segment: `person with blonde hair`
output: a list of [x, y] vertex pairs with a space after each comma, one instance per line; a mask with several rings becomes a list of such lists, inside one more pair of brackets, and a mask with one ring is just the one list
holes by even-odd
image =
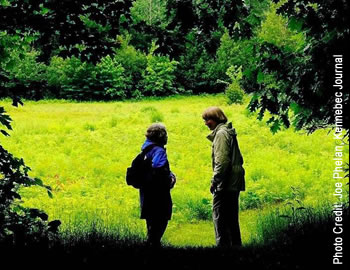
[[245, 191], [245, 171], [243, 167], [243, 158], [240, 151], [237, 139], [237, 134], [231, 123], [227, 123], [228, 119], [222, 110], [217, 107], [209, 107], [203, 112], [202, 117], [206, 125], [212, 132], [207, 137], [212, 143], [212, 163], [213, 175], [211, 181], [210, 191], [213, 195], [213, 221], [217, 246], [226, 248], [237, 247], [242, 245], [239, 223], [239, 197], [240, 191]]

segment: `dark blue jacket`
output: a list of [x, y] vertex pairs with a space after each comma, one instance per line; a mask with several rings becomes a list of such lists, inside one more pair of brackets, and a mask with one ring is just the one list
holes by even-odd
[[[158, 168], [164, 166], [167, 162], [167, 156], [165, 148], [157, 145], [157, 146], [154, 147], [146, 154], [147, 158], [151, 158], [152, 160], [152, 167], [154, 168]], [[144, 150], [146, 147], [155, 143], [148, 139], [146, 139], [146, 140], [143, 145], [142, 144], [141, 150]]]
[[[152, 160], [152, 170], [149, 176], [149, 183], [144, 187], [140, 189], [140, 199], [141, 215], [141, 219], [171, 219], [172, 211], [172, 201], [170, 191], [170, 186], [172, 173], [171, 173], [167, 157], [166, 150], [163, 146], [155, 145], [147, 154], [146, 152], [146, 157]], [[142, 146], [141, 150], [145, 149], [148, 146], [155, 143], [147, 139]]]

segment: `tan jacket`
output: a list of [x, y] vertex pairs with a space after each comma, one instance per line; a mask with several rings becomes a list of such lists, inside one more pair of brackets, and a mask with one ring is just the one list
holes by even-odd
[[219, 124], [207, 138], [212, 142], [212, 158], [213, 176], [211, 182], [215, 186], [217, 191], [225, 190], [230, 191], [245, 191], [245, 171], [243, 167], [243, 159], [238, 144], [236, 131], [232, 126], [232, 122], [227, 124]]

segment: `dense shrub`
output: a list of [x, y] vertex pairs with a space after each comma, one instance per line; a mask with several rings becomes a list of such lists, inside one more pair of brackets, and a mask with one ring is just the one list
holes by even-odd
[[[89, 66], [85, 63], [81, 62], [81, 60], [75, 57], [68, 58], [64, 59], [61, 57], [57, 57], [55, 56], [51, 58], [50, 64], [47, 69], [47, 76], [48, 86], [55, 87], [61, 90], [61, 96], [68, 98], [74, 98], [79, 96], [78, 92], [85, 91], [83, 86], [86, 82], [87, 78], [91, 77], [93, 69], [91, 63]], [[76, 95], [74, 92], [77, 90]]]
[[104, 91], [104, 95], [108, 97], [115, 98], [125, 98], [129, 84], [130, 78], [125, 76], [124, 72], [125, 70], [120, 63], [118, 63], [117, 59], [113, 58], [112, 59], [109, 55], [101, 59], [101, 62], [96, 65], [96, 86], [100, 85]]
[[209, 71], [212, 77], [218, 80], [227, 80], [228, 78], [226, 73], [227, 69], [231, 66], [242, 66], [243, 72], [249, 74], [249, 70], [251, 70], [252, 66], [255, 67], [255, 61], [254, 46], [256, 41], [252, 39], [250, 40], [236, 40], [232, 39], [227, 31], [221, 36], [220, 42], [220, 46], [216, 53], [216, 58], [214, 63], [209, 67]]
[[46, 68], [45, 64], [36, 61], [39, 54], [39, 52], [35, 50], [31, 50], [21, 54], [20, 52], [16, 51], [11, 51], [11, 61], [13, 61], [13, 65], [9, 66], [8, 72], [11, 80], [17, 80], [24, 84], [30, 81], [40, 81], [44, 79], [44, 75]]
[[68, 82], [68, 79], [65, 72], [66, 68], [66, 67], [69, 63], [69, 61], [57, 56], [53, 56], [50, 60], [50, 62], [47, 68], [46, 77], [47, 82], [49, 87], [54, 88], [55, 88], [58, 95], [59, 97], [62, 86], [62, 85]]
[[233, 66], [232, 66], [227, 70], [226, 74], [230, 77], [231, 81], [231, 82], [227, 87], [225, 92], [228, 99], [228, 104], [237, 103], [241, 104], [243, 102], [244, 92], [241, 87], [240, 85], [240, 81], [242, 78], [242, 67], [237, 68]]
[[66, 59], [67, 63], [64, 67], [65, 79], [62, 84], [62, 93], [65, 98], [81, 100], [98, 99], [102, 99], [105, 94], [102, 88], [96, 88], [96, 83], [97, 79], [95, 66], [91, 63], [83, 62], [79, 59], [75, 57], [71, 57]]
[[242, 206], [240, 206], [242, 210], [249, 209], [253, 209], [258, 208], [262, 206], [262, 203], [260, 198], [258, 194], [252, 191], [248, 191], [247, 193], [242, 196], [241, 205]]
[[1, 89], [0, 94], [2, 96], [13, 96], [15, 93], [29, 99], [39, 99], [45, 97], [47, 93], [45, 78], [46, 65], [38, 61], [38, 57], [40, 52], [30, 47], [30, 43], [36, 38], [32, 35], [26, 34], [22, 37], [6, 34], [6, 32], [0, 32], [0, 60], [0, 74], [1, 80], [0, 85]]
[[257, 36], [260, 40], [260, 42], [267, 42], [281, 48], [286, 51], [291, 52], [296, 52], [300, 51], [304, 48], [305, 44], [305, 36], [303, 32], [298, 32], [295, 30], [291, 30], [288, 26], [288, 19], [281, 15], [277, 14], [277, 9], [279, 5], [272, 3], [269, 10], [265, 14], [266, 18], [265, 18], [257, 32]]
[[47, 71], [47, 79], [49, 86], [55, 87], [60, 89], [61, 97], [81, 100], [92, 99], [116, 99], [125, 98], [127, 90], [130, 86], [130, 78], [125, 76], [124, 72], [125, 70], [117, 60], [109, 55], [101, 59], [101, 61], [95, 65], [83, 61], [75, 57], [64, 59], [60, 57], [53, 57]]
[[243, 102], [244, 92], [237, 83], [232, 83], [234, 84], [230, 84], [226, 89], [225, 92], [228, 99], [228, 104], [236, 103], [240, 104]]
[[146, 69], [143, 74], [143, 79], [142, 84], [144, 88], [144, 94], [149, 95], [161, 96], [170, 95], [176, 93], [177, 91], [174, 84], [175, 80], [175, 71], [178, 61], [170, 60], [168, 56], [154, 55], [154, 51], [158, 48], [153, 42], [152, 48], [147, 56], [147, 65]]
[[103, 57], [100, 62], [95, 66], [91, 63], [83, 62], [79, 59], [74, 57], [64, 59], [60, 57], [53, 57], [47, 70], [47, 79], [49, 86], [60, 89], [61, 97], [81, 100], [106, 99], [119, 99], [131, 97], [152, 96], [163, 96], [178, 93], [175, 84], [175, 72], [178, 62], [170, 60], [168, 56], [153, 55], [157, 47], [154, 43], [147, 57], [144, 53], [138, 51], [128, 43], [128, 37], [125, 38], [119, 37], [121, 47], [115, 51], [116, 55]]
[[[176, 71], [176, 83], [181, 87], [188, 91], [192, 91], [194, 93], [199, 93], [210, 92], [220, 86], [215, 83], [217, 79], [214, 73], [209, 70], [213, 64], [213, 58], [209, 55], [204, 46], [201, 42], [199, 42], [197, 34], [193, 31], [186, 36], [185, 51], [179, 58], [179, 64]], [[223, 89], [221, 85], [221, 90]]]
[[189, 211], [189, 219], [204, 220], [211, 220], [212, 218], [212, 207], [211, 200], [210, 200], [206, 198], [202, 198], [202, 199], [191, 200], [187, 202], [187, 207]]
[[130, 36], [121, 37], [121, 36], [117, 38], [121, 46], [117, 49], [115, 51], [114, 59], [123, 66], [124, 70], [125, 77], [130, 78], [128, 81], [128, 89], [127, 94], [126, 92], [127, 97], [138, 97], [142, 96], [142, 84], [141, 86], [142, 75], [147, 66], [147, 59], [145, 54], [135, 49], [133, 46], [129, 45]]

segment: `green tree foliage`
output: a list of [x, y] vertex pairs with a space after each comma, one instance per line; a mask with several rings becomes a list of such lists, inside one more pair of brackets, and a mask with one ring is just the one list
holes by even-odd
[[245, 2], [244, 0], [247, 10], [248, 8], [248, 16], [244, 17], [243, 20], [251, 27], [248, 27], [254, 30], [254, 29], [260, 26], [261, 22], [265, 19], [265, 13], [269, 8], [270, 4], [270, 0], [246, 0]]
[[[36, 31], [41, 34], [36, 44], [42, 48], [42, 58], [47, 61], [55, 50], [59, 50], [60, 56], [73, 56], [80, 57], [82, 61], [96, 62], [103, 57], [111, 53], [115, 45], [115, 36], [120, 33], [120, 27], [127, 22], [131, 5], [131, 1], [89, 1], [85, 0], [63, 1], [54, 0], [46, 1], [37, 1], [31, 0], [27, 1], [19, 0], [14, 0], [8, 5], [0, 7], [1, 20], [0, 23], [2, 29], [7, 29], [11, 35], [18, 30], [22, 32], [31, 31]], [[83, 43], [84, 47], [81, 51], [75, 46]]]
[[95, 66], [91, 63], [83, 62], [78, 58], [74, 56], [73, 57], [67, 58], [62, 61], [66, 62], [64, 65], [64, 71], [65, 79], [62, 83], [62, 95], [67, 98], [73, 99], [84, 100], [98, 99], [98, 98], [102, 99], [104, 95], [104, 91], [100, 88], [96, 87], [96, 71]]
[[[326, 127], [334, 123], [334, 115], [333, 108], [335, 101], [333, 85], [334, 81], [335, 66], [333, 55], [344, 55], [346, 51], [346, 44], [349, 39], [349, 20], [348, 16], [349, 6], [345, 1], [320, 1], [316, 2], [310, 1], [284, 1], [277, 9], [277, 13], [285, 15], [288, 20], [278, 17], [268, 17], [263, 27], [270, 28], [274, 24], [275, 32], [285, 35], [283, 40], [271, 38], [272, 32], [265, 31], [259, 32], [262, 41], [257, 50], [257, 59], [258, 63], [253, 76], [245, 79], [244, 85], [247, 92], [255, 92], [250, 105], [251, 110], [259, 109], [261, 119], [267, 109], [273, 116], [269, 121], [274, 132], [282, 126], [289, 126], [291, 121], [299, 129], [306, 129], [311, 132], [319, 128]], [[349, 93], [344, 91], [343, 97], [344, 112], [348, 110]], [[343, 124], [348, 131], [348, 114], [344, 113]], [[301, 34], [306, 36], [306, 42], [304, 45]], [[344, 76], [344, 85], [348, 84], [348, 79]], [[277, 24], [281, 24], [280, 29], [276, 30]], [[303, 33], [298, 35], [296, 31]], [[288, 28], [284, 28], [287, 23]]]
[[[61, 222], [57, 221], [48, 222], [48, 217], [44, 212], [37, 209], [25, 208], [21, 206], [21, 197], [18, 192], [20, 187], [24, 187], [36, 185], [46, 188], [51, 196], [51, 191], [50, 187], [44, 185], [40, 179], [34, 179], [29, 177], [28, 173], [30, 168], [24, 164], [24, 160], [15, 157], [0, 145], [0, 245], [7, 247], [10, 245], [22, 246], [31, 243], [46, 242], [56, 231]], [[23, 59], [27, 56], [24, 52], [28, 51], [28, 45], [31, 41], [31, 37], [15, 32], [10, 36], [6, 30], [1, 29], [0, 34], [0, 97], [7, 95], [12, 96], [14, 106], [22, 104], [18, 96], [21, 92], [17, 92], [18, 88], [14, 88], [12, 92], [8, 93], [4, 89], [7, 83], [14, 83], [16, 76], [18, 80], [24, 80], [28, 73], [28, 66], [34, 68], [32, 64], [36, 55], [31, 55], [32, 57], [23, 62], [28, 64], [16, 66], [16, 59]], [[0, 132], [6, 136], [10, 136], [6, 130], [11, 130], [11, 119], [2, 106], [0, 108]], [[2, 1], [0, 9], [10, 5], [10, 2]], [[4, 28], [2, 24], [0, 28]]]
[[213, 61], [209, 54], [207, 52], [203, 44], [199, 40], [198, 35], [196, 31], [191, 31], [186, 37], [185, 45], [186, 49], [179, 59], [179, 65], [176, 71], [177, 79], [179, 81], [181, 81], [181, 85], [185, 90], [190, 91], [194, 93], [199, 93], [208, 92], [215, 87], [216, 78], [211, 78], [209, 70]]
[[115, 50], [114, 59], [120, 63], [125, 70], [124, 71], [125, 77], [130, 78], [128, 81], [129, 85], [127, 95], [127, 97], [138, 97], [142, 96], [141, 92], [142, 92], [143, 87], [141, 83], [143, 73], [147, 66], [147, 59], [146, 54], [136, 49], [131, 45], [129, 44], [131, 39], [131, 35], [126, 35], [124, 36], [118, 36], [118, 42], [120, 43], [120, 47]]
[[[53, 56], [60, 56], [65, 58], [74, 56], [84, 62], [96, 64], [104, 57], [113, 53], [114, 48], [118, 46], [115, 40], [116, 35], [120, 33], [120, 28], [128, 24], [129, 12], [131, 5], [131, 1], [62, 1], [51, 0], [49, 1], [31, 1], [16, 0], [2, 2], [0, 6], [0, 31], [17, 39], [25, 40], [29, 38], [26, 36], [36, 33], [37, 37], [31, 45], [35, 47], [40, 54], [37, 58], [38, 62], [45, 61], [47, 64]], [[40, 92], [47, 91], [46, 81], [33, 81], [27, 85], [17, 83], [7, 84], [7, 89], [1, 92], [11, 93], [15, 92], [27, 98], [41, 98], [44, 96]], [[3, 79], [8, 81], [13, 79], [3, 70]], [[57, 96], [57, 89], [53, 89], [53, 94]], [[14, 61], [8, 61], [7, 66], [11, 65]]]
[[242, 71], [243, 69], [245, 75], [250, 76], [251, 70], [255, 68], [256, 63], [255, 52], [255, 46], [256, 40], [252, 38], [253, 39], [248, 39], [236, 40], [232, 38], [226, 30], [220, 40], [220, 46], [217, 51], [215, 61], [209, 68], [212, 77], [218, 80], [222, 80], [226, 81], [229, 78], [227, 74], [227, 69], [231, 66], [242, 66]]
[[119, 63], [117, 59], [108, 55], [95, 65], [87, 62], [82, 62], [79, 58], [73, 57], [64, 59], [60, 57], [53, 57], [47, 71], [47, 79], [50, 86], [59, 88], [60, 96], [67, 98], [79, 100], [119, 99], [125, 98], [131, 84], [130, 82], [130, 78], [125, 75], [123, 66]]
[[193, 6], [196, 17], [195, 27], [201, 35], [205, 47], [209, 54], [214, 55], [219, 45], [220, 38], [225, 28], [227, 28], [232, 35], [238, 36], [242, 35], [246, 36], [250, 36], [250, 28], [246, 27], [245, 21], [243, 18], [248, 15], [248, 11], [247, 6], [243, 4], [243, 1], [237, 1], [233, 4], [230, 0], [217, 1], [199, 0], [195, 0]]
[[129, 85], [129, 78], [124, 75], [125, 70], [121, 64], [116, 59], [109, 56], [109, 55], [101, 59], [100, 63], [96, 64], [96, 78], [99, 84], [103, 87], [105, 95], [106, 95], [112, 98], [118, 98], [118, 99], [126, 97], [127, 89]]
[[145, 94], [152, 95], [159, 95], [159, 96], [172, 94], [176, 93], [176, 89], [174, 85], [176, 64], [177, 66], [178, 62], [173, 60], [171, 61], [168, 56], [155, 55], [154, 53], [157, 47], [153, 41], [152, 47], [147, 57], [147, 66], [145, 71], [143, 75], [143, 85]]
[[[25, 48], [25, 50], [10, 46], [8, 49], [9, 53], [9, 61], [6, 63], [2, 63], [1, 68], [7, 79], [3, 81], [3, 85], [4, 89], [8, 89], [7, 93], [11, 92], [16, 89], [20, 90], [22, 87], [22, 92], [26, 92], [26, 97], [37, 99], [44, 97], [47, 93], [47, 90], [41, 86], [46, 85], [45, 79], [46, 67], [44, 63], [37, 62], [38, 57], [40, 53], [36, 50], [31, 48]], [[5, 37], [8, 38], [14, 38], [13, 36], [11, 37]], [[28, 36], [27, 39], [29, 39], [32, 37]]]
[[[42, 180], [29, 177], [28, 173], [31, 169], [25, 165], [24, 160], [15, 157], [0, 145], [0, 246], [22, 246], [30, 244], [48, 244], [47, 240], [54, 238], [61, 221], [55, 220], [48, 223], [48, 217], [46, 213], [38, 209], [21, 207], [21, 197], [18, 190], [22, 187], [39, 186], [47, 189], [49, 196], [52, 196], [50, 187], [43, 184]], [[1, 134], [8, 136], [4, 128], [12, 130], [11, 123], [11, 119], [2, 106], [0, 108], [0, 114]], [[14, 105], [19, 105], [15, 100]]]
[[[31, 1], [15, 0], [6, 2], [0, 6], [0, 12], [2, 16], [0, 21], [1, 29], [13, 34], [17, 31], [21, 35], [28, 33], [38, 33], [38, 37], [32, 44], [40, 54], [36, 57], [37, 63], [43, 61], [47, 64], [51, 62], [51, 58], [55, 57], [70, 58], [74, 57], [84, 63], [91, 63], [95, 65], [104, 57], [108, 55], [112, 57], [113, 51], [117, 50], [121, 43], [114, 38], [120, 34], [131, 33], [130, 45], [144, 53], [149, 51], [153, 40], [157, 40], [158, 49], [155, 53], [166, 56], [181, 62], [182, 69], [176, 73], [176, 84], [178, 89], [184, 88], [193, 89], [197, 92], [210, 91], [216, 87], [215, 80], [207, 70], [206, 64], [212, 62], [225, 26], [232, 32], [242, 15], [248, 11], [240, 0], [234, 5], [228, 0], [221, 3], [205, 0], [193, 1], [154, 0], [150, 1], [73, 1]], [[133, 81], [130, 91], [126, 96], [137, 96], [139, 92], [143, 90], [139, 83], [141, 74], [146, 67], [144, 59], [138, 66], [134, 76], [121, 62], [128, 75]], [[71, 89], [61, 86], [49, 88], [53, 96], [59, 96], [65, 93], [71, 93], [81, 87], [92, 86], [91, 82], [82, 84], [77, 81], [77, 85]], [[190, 32], [195, 39], [199, 47], [199, 51], [194, 51], [185, 44]], [[47, 89], [46, 81], [38, 81], [35, 89]], [[49, 78], [47, 82], [51, 87], [54, 80], [61, 81], [48, 74]], [[100, 98], [95, 89], [89, 89], [95, 93], [86, 98]], [[87, 70], [86, 75], [93, 75], [89, 64], [85, 64]], [[121, 54], [127, 52], [124, 46]], [[119, 62], [123, 57], [116, 56]], [[181, 75], [182, 71], [186, 72], [185, 76]], [[35, 88], [31, 86], [28, 92]], [[129, 47], [129, 54], [133, 50]], [[187, 51], [191, 56], [186, 56]], [[139, 72], [142, 65], [143, 71]], [[60, 91], [64, 88], [68, 91]], [[74, 77], [83, 76], [78, 74]]]
[[[46, 213], [38, 209], [21, 207], [21, 197], [18, 192], [21, 186], [26, 187], [32, 186], [34, 185], [44, 187], [50, 192], [50, 187], [44, 185], [40, 179], [33, 179], [28, 176], [28, 171], [31, 169], [25, 165], [23, 160], [15, 157], [0, 146], [0, 201], [0, 245], [11, 245], [20, 246], [27, 245], [31, 243], [45, 243], [53, 236], [60, 224], [58, 220], [48, 222], [48, 217]], [[5, 117], [2, 113], [1, 118]]]
[[231, 66], [227, 71], [226, 73], [229, 77], [231, 80], [225, 91], [228, 101], [229, 104], [236, 103], [240, 104], [243, 102], [244, 92], [240, 86], [240, 82], [242, 78], [242, 66], [237, 67], [235, 66]]
[[288, 19], [279, 14], [277, 14], [277, 10], [279, 5], [272, 3], [270, 9], [265, 12], [265, 18], [261, 24], [257, 32], [257, 36], [261, 43], [266, 42], [274, 45], [279, 48], [283, 49], [283, 51], [290, 52], [298, 52], [302, 51], [306, 44], [305, 37], [305, 33], [292, 29], [288, 25]]
[[198, 1], [187, 0], [183, 1], [167, 0], [167, 14], [168, 20], [166, 28], [162, 28], [155, 25], [150, 25], [140, 23], [132, 27], [130, 31], [132, 37], [131, 44], [136, 48], [144, 51], [148, 51], [152, 40], [156, 39], [159, 46], [156, 52], [167, 56], [180, 62], [176, 71], [176, 80], [178, 87], [193, 91], [194, 93], [205, 92], [217, 92], [219, 88], [216, 83], [216, 78], [213, 78], [213, 73], [208, 72], [209, 66], [213, 63], [216, 51], [219, 46], [221, 37], [224, 31], [225, 27], [238, 36], [241, 33], [248, 29], [243, 22], [240, 30], [235, 26], [238, 22], [248, 11], [243, 4], [243, 1], [236, 1], [234, 5], [229, 1], [208, 1], [204, 0]]
[[[274, 132], [292, 123], [299, 129], [306, 129], [311, 132], [318, 128], [328, 126], [335, 122], [332, 107], [334, 100], [332, 93], [333, 55], [344, 53], [349, 33], [348, 4], [344, 1], [284, 0], [280, 1], [264, 0], [231, 1], [183, 0], [89, 1], [85, 0], [73, 1], [32, 1], [15, 0], [0, 2], [0, 27], [1, 35], [0, 54], [12, 54], [0, 67], [2, 96], [24, 93], [26, 97], [37, 98], [48, 96], [48, 91], [54, 96], [93, 99], [136, 97], [146, 94], [159, 94], [174, 93], [176, 89], [190, 90], [194, 93], [224, 91], [224, 85], [216, 82], [220, 80], [228, 80], [227, 70], [231, 65], [242, 66], [242, 87], [252, 95], [250, 110], [258, 110], [260, 120], [268, 110], [273, 116], [269, 121]], [[111, 59], [108, 75], [97, 75], [96, 65], [109, 55]], [[163, 81], [170, 81], [162, 92], [155, 86], [155, 77], [162, 73], [175, 74]], [[158, 41], [152, 62], [146, 58], [154, 40]], [[178, 62], [176, 69], [170, 71], [165, 59], [173, 59]], [[343, 101], [346, 111], [348, 107], [348, 93], [344, 92]], [[42, 63], [48, 65], [47, 70], [57, 70], [43, 77], [45, 67]], [[113, 69], [122, 77], [119, 81], [111, 75]], [[110, 80], [104, 87], [98, 77]], [[65, 72], [59, 71], [59, 62]], [[154, 66], [153, 61], [164, 63]], [[344, 75], [344, 86], [348, 80]], [[28, 44], [26, 48], [18, 43]], [[77, 67], [76, 72], [70, 66]], [[160, 66], [165, 69], [160, 73]], [[349, 123], [345, 117], [344, 124]]]
[[[12, 82], [17, 80], [24, 84], [28, 82], [34, 81], [38, 81], [44, 80], [44, 75], [46, 71], [46, 67], [43, 63], [37, 62], [37, 57], [38, 59], [39, 52], [33, 49], [34, 50], [29, 51], [24, 54], [21, 54], [17, 51], [11, 51], [11, 61], [15, 61], [16, 64], [13, 65], [11, 69], [7, 70], [8, 72], [9, 78]], [[2, 67], [5, 69], [6, 71], [6, 67]]]
[[11, 97], [16, 99], [21, 95], [25, 95], [32, 98], [42, 98], [41, 91], [38, 89], [33, 89], [33, 86], [37, 86], [42, 80], [42, 73], [45, 67], [36, 63], [37, 51], [31, 49], [30, 45], [35, 38], [33, 35], [17, 33], [17, 34], [10, 35], [5, 31], [0, 31], [0, 97]]
[[134, 1], [130, 10], [133, 19], [135, 23], [143, 21], [149, 26], [158, 25], [161, 29], [165, 29], [169, 23], [170, 18], [167, 15], [167, 0], [137, 0]]

